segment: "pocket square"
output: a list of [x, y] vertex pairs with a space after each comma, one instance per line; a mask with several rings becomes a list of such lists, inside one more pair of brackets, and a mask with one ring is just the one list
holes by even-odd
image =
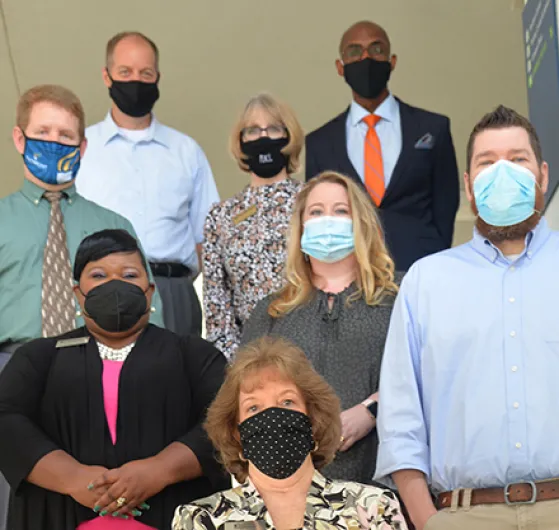
[[432, 149], [434, 146], [435, 140], [434, 136], [430, 133], [427, 133], [416, 142], [415, 147], [417, 149]]

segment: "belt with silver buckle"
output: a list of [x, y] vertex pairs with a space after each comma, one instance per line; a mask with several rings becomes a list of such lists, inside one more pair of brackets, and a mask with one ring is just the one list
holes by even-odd
[[[559, 499], [559, 479], [553, 479], [548, 481], [538, 482], [529, 481], [527, 482], [509, 483], [504, 487], [472, 489], [469, 505], [492, 504], [506, 504], [512, 506], [527, 504], [533, 504], [539, 501], [552, 500]], [[437, 509], [451, 508], [453, 491], [448, 491], [442, 493], [437, 496]], [[465, 504], [464, 499], [464, 489], [458, 490], [458, 502], [457, 507], [461, 507]]]

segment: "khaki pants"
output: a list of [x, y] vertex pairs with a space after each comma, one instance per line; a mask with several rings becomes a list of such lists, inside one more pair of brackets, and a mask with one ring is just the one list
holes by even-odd
[[455, 512], [450, 508], [443, 509], [428, 520], [423, 530], [559, 530], [559, 500], [537, 502], [531, 505], [525, 505], [509, 506], [505, 504], [485, 505], [478, 505], [467, 508], [458, 508]]

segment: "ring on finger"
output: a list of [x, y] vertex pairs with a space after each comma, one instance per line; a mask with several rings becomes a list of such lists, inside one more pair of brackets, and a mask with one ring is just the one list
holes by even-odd
[[124, 497], [120, 497], [116, 500], [116, 504], [118, 508], [120, 508], [124, 506], [127, 502], [126, 498]]

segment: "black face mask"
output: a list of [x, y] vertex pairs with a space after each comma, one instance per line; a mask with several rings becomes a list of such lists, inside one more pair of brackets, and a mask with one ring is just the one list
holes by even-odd
[[362, 97], [368, 99], [376, 99], [386, 89], [391, 73], [391, 63], [388, 61], [377, 61], [370, 58], [366, 58], [362, 60], [344, 65], [344, 78], [353, 91]]
[[150, 113], [155, 103], [159, 97], [158, 81], [152, 83], [148, 83], [137, 81], [116, 81], [111, 78], [112, 84], [108, 91], [111, 98], [120, 110], [126, 115], [137, 118], [142, 117]]
[[245, 161], [251, 171], [258, 176], [262, 178], [272, 178], [279, 174], [288, 164], [288, 157], [280, 151], [289, 143], [289, 138], [271, 139], [267, 137], [262, 137], [257, 140], [247, 142], [241, 141], [241, 150], [246, 156]]
[[85, 295], [84, 313], [103, 329], [109, 332], [119, 332], [131, 329], [147, 311], [147, 300], [145, 292], [138, 286], [122, 280], [111, 280], [92, 289]]
[[260, 412], [242, 422], [239, 426], [240, 437], [244, 458], [248, 459], [263, 473], [275, 479], [284, 479], [294, 474], [301, 466], [312, 449], [314, 444], [311, 421], [308, 416], [303, 413], [285, 408], [271, 407]]

